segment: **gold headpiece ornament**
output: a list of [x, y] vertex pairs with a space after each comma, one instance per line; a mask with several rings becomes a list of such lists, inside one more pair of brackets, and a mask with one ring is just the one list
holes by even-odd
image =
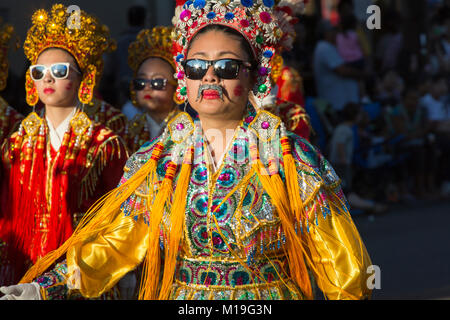
[[[12, 37], [14, 33], [14, 29], [11, 25], [7, 24], [3, 24], [1, 17], [0, 20], [0, 92], [6, 87], [9, 67], [8, 62], [8, 50], [10, 46]], [[18, 37], [15, 45], [15, 49], [19, 48]]]
[[[175, 72], [176, 66], [173, 54], [173, 44], [172, 37], [173, 27], [157, 26], [152, 29], [143, 29], [137, 36], [136, 40], [129, 45], [128, 52], [128, 63], [133, 72], [134, 75], [136, 75], [141, 64], [147, 59], [151, 57], [156, 57], [168, 62], [172, 67]], [[137, 106], [136, 94], [130, 82], [130, 94], [132, 103]], [[182, 101], [177, 98], [176, 93], [174, 96], [174, 102], [179, 105]], [[173, 80], [176, 85], [175, 79], [169, 79], [169, 82]]]
[[[56, 4], [52, 6], [50, 13], [41, 8], [35, 12], [32, 17], [32, 25], [28, 32], [24, 45], [24, 50], [25, 54], [32, 64], [35, 64], [39, 56], [45, 49], [52, 48], [60, 48], [65, 50], [71, 54], [76, 60], [83, 74], [83, 78], [79, 90], [78, 95], [81, 102], [85, 104], [89, 103], [92, 99], [94, 87], [100, 76], [103, 68], [103, 64], [102, 55], [106, 52], [115, 50], [116, 46], [115, 41], [110, 38], [109, 30], [107, 26], [102, 24], [94, 17], [81, 10], [71, 12], [68, 8], [61, 4]], [[38, 100], [36, 89], [28, 73], [27, 74], [26, 84], [27, 100], [28, 105], [35, 105]]]
[[151, 57], [157, 57], [165, 60], [172, 66], [175, 71], [176, 67], [172, 51], [172, 41], [171, 36], [173, 29], [172, 27], [158, 26], [151, 29], [143, 29], [138, 35], [135, 41], [131, 43], [128, 49], [128, 63], [135, 75], [142, 62]]

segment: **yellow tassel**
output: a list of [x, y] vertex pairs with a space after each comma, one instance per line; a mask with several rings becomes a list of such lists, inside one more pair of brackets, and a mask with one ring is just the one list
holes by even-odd
[[99, 199], [85, 214], [70, 238], [56, 250], [50, 252], [35, 263], [27, 272], [19, 283], [29, 283], [44, 272], [72, 246], [80, 243], [106, 229], [113, 227], [112, 223], [120, 212], [120, 207], [122, 203], [128, 199], [139, 186], [147, 180], [147, 184], [153, 186], [155, 182], [154, 179], [156, 171], [157, 162], [160, 157], [164, 147], [162, 142], [158, 142], [155, 146], [151, 157], [133, 176], [120, 186], [112, 190]]
[[304, 209], [302, 200], [300, 196], [300, 191], [297, 171], [296, 167], [295, 162], [291, 153], [291, 149], [290, 144], [288, 138], [285, 136], [280, 139], [282, 149], [284, 168], [287, 189], [289, 201], [291, 208], [293, 214], [297, 222], [301, 221], [302, 217], [304, 217]]
[[177, 182], [170, 214], [170, 231], [168, 235], [168, 243], [165, 247], [164, 273], [161, 285], [161, 288], [158, 299], [163, 300], [168, 299], [173, 282], [174, 273], [175, 273], [176, 260], [184, 223], [187, 197], [187, 192], [189, 185], [191, 173], [191, 166], [194, 150], [193, 146], [191, 146], [185, 156]]
[[274, 169], [272, 160], [269, 162], [270, 174], [266, 170], [259, 157], [256, 143], [250, 143], [250, 153], [253, 166], [261, 183], [263, 188], [268, 194], [277, 210], [286, 238], [287, 257], [291, 276], [305, 295], [308, 300], [313, 298], [311, 283], [306, 265], [304, 259], [305, 250], [293, 227], [294, 219], [290, 206], [286, 188], [280, 176]]
[[[292, 227], [292, 223], [283, 223], [284, 220], [291, 220], [290, 217], [285, 217], [282, 210], [280, 216], [286, 236], [286, 241], [288, 252], [288, 256], [290, 271], [292, 276], [309, 298], [313, 298], [310, 289], [310, 282], [308, 272], [303, 268], [304, 262], [303, 258], [307, 260], [309, 265], [316, 275], [316, 279], [320, 287], [332, 287], [340, 292], [342, 296], [353, 299], [358, 298], [330, 282], [325, 270], [321, 267], [317, 267], [313, 261], [319, 261], [322, 257], [316, 249], [316, 245], [308, 234], [297, 234]], [[308, 219], [305, 210], [304, 205], [300, 196], [300, 191], [296, 166], [291, 151], [291, 147], [286, 134], [282, 134], [283, 136], [280, 141], [282, 150], [286, 183], [290, 207], [293, 213], [296, 222], [302, 222], [306, 225]], [[346, 205], [332, 192], [333, 199], [328, 200], [333, 215], [337, 215], [341, 213], [335, 212], [334, 206], [342, 208]], [[303, 252], [303, 257], [291, 253], [296, 251]], [[306, 289], [301, 284], [305, 281], [309, 284]], [[361, 250], [360, 255], [364, 256], [362, 243], [360, 243]], [[357, 235], [357, 230], [351, 222], [350, 225]], [[308, 198], [310, 199], [317, 196], [317, 191]], [[319, 210], [319, 206], [313, 206], [314, 210]], [[308, 252], [305, 251], [304, 247], [308, 248]]]
[[144, 266], [144, 273], [141, 282], [141, 286], [139, 294], [139, 300], [155, 300], [158, 296], [159, 272], [161, 267], [159, 242], [161, 221], [163, 216], [167, 201], [171, 198], [173, 186], [173, 180], [177, 167], [176, 163], [171, 161], [168, 165], [165, 176], [151, 207], [150, 214], [150, 225], [149, 244]]

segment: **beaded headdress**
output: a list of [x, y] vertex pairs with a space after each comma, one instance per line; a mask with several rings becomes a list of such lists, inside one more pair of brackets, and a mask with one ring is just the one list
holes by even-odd
[[272, 72], [271, 77], [274, 83], [276, 83], [282, 71], [283, 64], [282, 51], [291, 51], [296, 34], [294, 26], [299, 20], [297, 16], [303, 12], [304, 8], [308, 1], [309, 0], [281, 0], [275, 5], [274, 12], [275, 19], [277, 20], [279, 26], [283, 31], [283, 35], [279, 42], [276, 53], [271, 61]]
[[[110, 38], [108, 26], [100, 24], [97, 18], [88, 14], [82, 10], [71, 12], [62, 4], [54, 4], [49, 13], [43, 9], [37, 10], [32, 17], [32, 25], [28, 31], [24, 46], [24, 50], [25, 54], [32, 64], [36, 63], [39, 56], [45, 49], [52, 48], [60, 48], [65, 50], [71, 54], [76, 60], [83, 74], [83, 79], [79, 91], [79, 97], [81, 102], [86, 104], [92, 99], [93, 93], [93, 89], [101, 74], [103, 67], [102, 55], [106, 52], [115, 50], [116, 46], [115, 41]], [[38, 99], [34, 85], [27, 73], [27, 81], [26, 85], [27, 97], [27, 103], [31, 105], [36, 104]]]
[[[3, 24], [1, 17], [0, 20], [0, 92], [6, 87], [9, 67], [8, 62], [8, 50], [11, 44], [11, 39], [14, 33], [14, 29], [11, 25], [7, 24]], [[17, 40], [15, 49], [18, 49], [19, 44]]]
[[270, 93], [271, 85], [270, 77], [271, 67], [270, 62], [275, 53], [280, 41], [283, 37], [283, 32], [275, 16], [275, 0], [204, 0], [184, 1], [177, 1], [176, 13], [173, 21], [175, 28], [174, 38], [177, 49], [176, 55], [177, 75], [179, 83], [177, 90], [180, 99], [184, 100], [186, 95], [185, 78], [182, 66], [182, 62], [186, 56], [188, 44], [198, 31], [209, 25], [221, 25], [229, 27], [239, 32], [248, 42], [258, 63], [257, 70], [257, 81], [253, 90], [258, 99], [262, 99]]
[[135, 41], [131, 43], [128, 49], [128, 64], [135, 74], [143, 61], [150, 57], [157, 57], [165, 60], [172, 66], [174, 70], [176, 69], [175, 62], [173, 58], [172, 46], [172, 39], [171, 37], [173, 29], [172, 27], [158, 26], [151, 29], [145, 29], [139, 32]]

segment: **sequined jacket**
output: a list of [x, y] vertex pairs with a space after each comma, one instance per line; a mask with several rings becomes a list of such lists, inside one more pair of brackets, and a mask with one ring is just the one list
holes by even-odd
[[[151, 135], [151, 131], [149, 127], [149, 123], [147, 119], [146, 113], [140, 113], [128, 122], [126, 127], [125, 134], [125, 139], [128, 149], [132, 153], [138, 151], [141, 146], [148, 141], [154, 139]], [[168, 121], [175, 115], [179, 112], [178, 109], [173, 109], [164, 120], [161, 126], [161, 131], [158, 135], [162, 133]]]
[[106, 102], [95, 97], [89, 104], [85, 106], [84, 110], [89, 117], [94, 121], [104, 125], [112, 131], [119, 136], [124, 139], [126, 138], [126, 133], [127, 119], [125, 115], [118, 109]]
[[[247, 135], [248, 124], [252, 121], [254, 114], [249, 114], [237, 129], [220, 167], [213, 173], [204, 139], [200, 138], [195, 144], [195, 154], [188, 188], [182, 240], [178, 254], [174, 280], [169, 295], [169, 299], [305, 299], [304, 295], [290, 275], [285, 247], [286, 238], [277, 212], [270, 198], [257, 179], [250, 179], [244, 184], [239, 185], [249, 171], [249, 143]], [[306, 224], [295, 226], [296, 232], [309, 239], [311, 256], [309, 265], [312, 277], [316, 278], [319, 287], [329, 299], [362, 299], [371, 296], [366, 284], [366, 267], [371, 264], [369, 256], [347, 210], [345, 198], [334, 170], [318, 151], [304, 139], [294, 134], [288, 134], [298, 175], [301, 196], [307, 216]], [[146, 248], [146, 238], [149, 213], [134, 221], [132, 213], [146, 208], [148, 186], [143, 184], [122, 204], [118, 217], [128, 217], [134, 224], [124, 231], [115, 231], [90, 240], [70, 254], [67, 264], [63, 264], [63, 272], [52, 270], [35, 280], [41, 284], [43, 297], [52, 298], [51, 291], [64, 292], [63, 296], [68, 296], [73, 289], [67, 290], [67, 269], [80, 270], [82, 287], [76, 290], [95, 296], [105, 292], [118, 281], [121, 268], [132, 269], [142, 261]], [[149, 159], [158, 140], [147, 143], [128, 160], [121, 183], [128, 181]], [[176, 144], [169, 141], [166, 145], [157, 167], [158, 180], [162, 181]], [[164, 233], [171, 229], [165, 212], [160, 241], [161, 248], [165, 245]], [[284, 173], [280, 164], [280, 175], [284, 180]], [[87, 262], [89, 269], [82, 267]]]
[[64, 135], [61, 147], [58, 151], [54, 150], [47, 135], [48, 129], [45, 122], [35, 117], [33, 113], [23, 121], [21, 127], [2, 145], [2, 155], [1, 170], [5, 178], [1, 182], [0, 240], [0, 282], [7, 284], [17, 283], [32, 262], [60, 246], [69, 236], [87, 209], [99, 198], [117, 185], [128, 157], [123, 141], [109, 129], [99, 123], [88, 120], [83, 112], [77, 112], [71, 122], [71, 127]]

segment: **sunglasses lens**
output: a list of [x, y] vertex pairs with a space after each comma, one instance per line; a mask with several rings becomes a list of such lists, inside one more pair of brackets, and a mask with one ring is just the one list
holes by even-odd
[[45, 68], [41, 66], [32, 66], [30, 70], [31, 76], [33, 80], [41, 80], [44, 76], [44, 70]]
[[136, 91], [139, 91], [144, 89], [145, 87], [145, 81], [142, 79], [134, 79], [133, 82], [133, 86]]
[[[221, 59], [214, 62], [214, 71], [216, 75], [220, 78], [225, 79], [234, 79], [238, 76], [240, 65], [240, 61], [231, 59]], [[208, 67], [208, 61], [193, 59], [195, 60], [187, 60], [184, 66], [186, 76], [190, 79], [194, 80], [198, 80], [202, 79], [205, 75], [207, 71]]]
[[234, 60], [227, 59], [223, 59], [215, 62], [214, 66], [214, 70], [217, 76], [223, 79], [235, 79], [238, 75], [240, 63], [238, 61]]
[[68, 73], [68, 66], [63, 64], [56, 64], [51, 67], [51, 72], [53, 77], [57, 79], [59, 79], [67, 77]]
[[207, 65], [205, 61], [201, 60], [193, 59], [195, 60], [187, 60], [184, 67], [186, 76], [188, 78], [192, 80], [199, 80], [203, 78], [207, 71]]
[[166, 85], [166, 79], [158, 78], [159, 79], [155, 79], [151, 80], [151, 85], [152, 89], [157, 90], [164, 90]]

